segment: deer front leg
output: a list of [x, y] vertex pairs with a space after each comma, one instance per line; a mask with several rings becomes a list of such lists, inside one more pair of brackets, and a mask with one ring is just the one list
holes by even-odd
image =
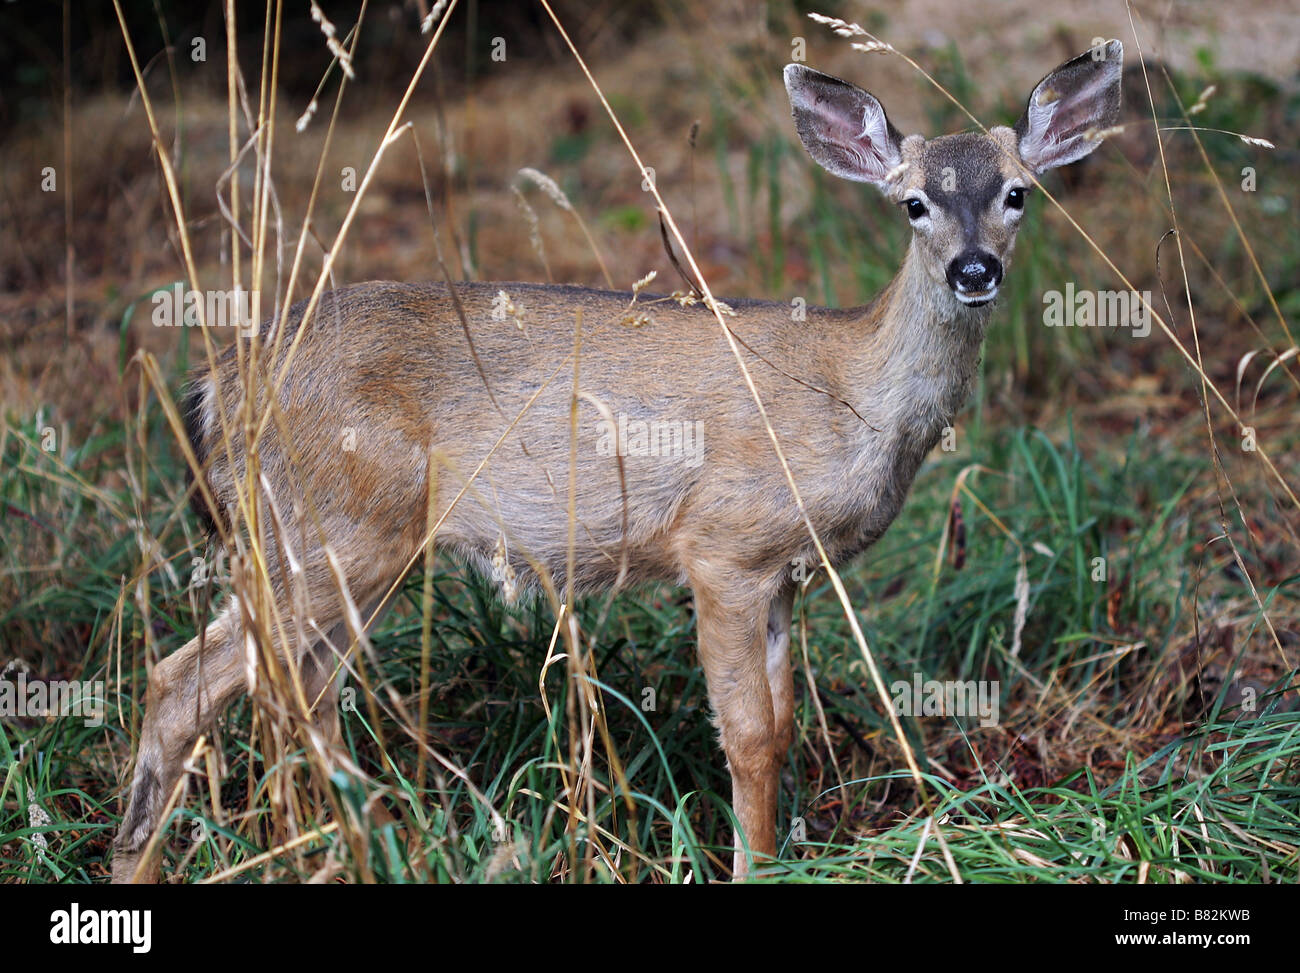
[[133, 779], [127, 798], [127, 806], [114, 846], [112, 877], [114, 883], [157, 882], [159, 872], [159, 856], [156, 849], [147, 862], [141, 860], [166, 803], [182, 771], [182, 764], [200, 731], [244, 688], [244, 672], [238, 647], [239, 611], [233, 602], [205, 631], [201, 664], [198, 638], [155, 665], [149, 679], [144, 716]]
[[783, 589], [769, 604], [766, 633], [766, 669], [773, 701], [778, 769], [783, 765], [794, 737], [794, 693], [790, 656], [792, 609], [795, 590], [792, 584]]
[[755, 584], [746, 592], [719, 589], [697, 578], [694, 585], [700, 659], [706, 676], [709, 697], [732, 779], [732, 804], [741, 830], [734, 839], [733, 878], [744, 878], [749, 869], [742, 833], [755, 857], [775, 858], [775, 812], [780, 758], [767, 662], [767, 637], [768, 598], [754, 596]]
[[765, 634], [765, 655], [766, 673], [772, 700], [774, 719], [773, 745], [774, 755], [773, 786], [770, 791], [771, 815], [774, 825], [778, 818], [780, 774], [788, 758], [788, 753], [794, 737], [794, 697], [792, 671], [790, 659], [791, 627], [794, 587], [786, 586], [772, 599], [768, 607]]

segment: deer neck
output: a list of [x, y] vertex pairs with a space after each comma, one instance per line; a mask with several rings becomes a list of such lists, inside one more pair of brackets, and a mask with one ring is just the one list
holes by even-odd
[[927, 269], [913, 241], [897, 274], [875, 301], [861, 310], [862, 344], [846, 364], [845, 384], [856, 407], [872, 428], [873, 438], [883, 434], [904, 436], [926, 451], [966, 400], [980, 357], [980, 352], [992, 304], [972, 308], [957, 301], [944, 280]]

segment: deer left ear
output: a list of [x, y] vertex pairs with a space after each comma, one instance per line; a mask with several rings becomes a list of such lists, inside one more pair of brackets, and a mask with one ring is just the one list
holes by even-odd
[[1024, 114], [1015, 127], [1021, 159], [1035, 174], [1076, 161], [1091, 153], [1102, 142], [1094, 134], [1115, 124], [1120, 112], [1123, 47], [1119, 40], [1110, 40], [1063, 64], [1038, 83], [1030, 97]]

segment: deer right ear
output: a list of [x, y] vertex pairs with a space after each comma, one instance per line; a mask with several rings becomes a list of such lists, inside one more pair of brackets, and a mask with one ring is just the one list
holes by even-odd
[[883, 185], [887, 174], [901, 163], [901, 135], [889, 122], [879, 100], [857, 86], [798, 64], [788, 64], [783, 72], [798, 135], [812, 159], [835, 176], [850, 180]]

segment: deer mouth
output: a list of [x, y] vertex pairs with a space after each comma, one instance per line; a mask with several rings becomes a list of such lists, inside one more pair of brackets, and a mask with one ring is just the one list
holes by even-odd
[[983, 291], [965, 291], [954, 289], [953, 294], [962, 303], [971, 307], [980, 307], [989, 303], [997, 296], [998, 288], [996, 285]]

